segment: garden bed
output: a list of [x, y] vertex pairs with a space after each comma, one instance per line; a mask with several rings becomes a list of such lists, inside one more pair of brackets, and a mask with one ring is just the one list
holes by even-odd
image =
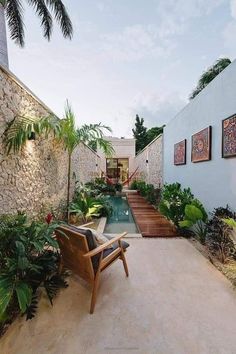
[[232, 284], [235, 289], [236, 289], [236, 261], [232, 259], [228, 260], [225, 264], [222, 263], [208, 251], [208, 249], [197, 240], [194, 238], [188, 238], [189, 242], [206, 258], [227, 278]]

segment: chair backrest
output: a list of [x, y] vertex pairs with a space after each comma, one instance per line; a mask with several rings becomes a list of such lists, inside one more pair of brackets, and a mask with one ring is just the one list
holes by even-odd
[[64, 266], [87, 281], [92, 282], [94, 279], [94, 271], [91, 259], [83, 256], [85, 253], [89, 252], [89, 249], [87, 241], [86, 236], [74, 230], [69, 227], [63, 225], [57, 228], [56, 232], [57, 240], [58, 241]]

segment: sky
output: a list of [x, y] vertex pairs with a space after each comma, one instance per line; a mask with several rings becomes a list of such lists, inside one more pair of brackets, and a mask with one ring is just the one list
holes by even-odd
[[74, 26], [74, 35], [72, 41], [64, 39], [57, 25], [55, 24], [52, 39], [48, 42], [43, 38], [39, 20], [25, 2], [26, 45], [22, 50], [9, 39], [8, 42], [10, 70], [22, 81], [48, 106], [60, 117], [62, 117], [67, 98], [71, 104], [76, 116], [77, 125], [102, 122], [112, 128], [114, 136], [131, 137], [136, 114], [144, 118], [146, 127], [159, 126], [168, 122], [188, 103], [188, 98], [195, 86], [201, 73], [221, 57], [229, 57], [232, 61], [236, 56], [236, 0], [85, 0], [64, 0]]

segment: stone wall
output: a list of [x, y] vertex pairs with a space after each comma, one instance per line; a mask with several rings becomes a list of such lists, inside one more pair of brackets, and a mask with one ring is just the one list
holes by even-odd
[[153, 140], [150, 144], [145, 147], [135, 158], [135, 163], [136, 169], [138, 166], [137, 177], [144, 180], [148, 183], [152, 184], [156, 187], [162, 186], [162, 135]]
[[[22, 152], [15, 155], [11, 153], [8, 157], [4, 152], [3, 137], [3, 133], [9, 123], [18, 115], [35, 117], [48, 115], [51, 110], [47, 107], [11, 73], [0, 67], [0, 213], [14, 213], [18, 210], [25, 210], [29, 215], [34, 215], [43, 209], [47, 210], [51, 207], [55, 209], [66, 202], [67, 178], [68, 156], [62, 145], [58, 144], [51, 136], [47, 139], [40, 138], [28, 141]], [[96, 168], [97, 163], [99, 167], [99, 157], [89, 148], [82, 143], [76, 150], [73, 156], [72, 167], [72, 193], [75, 183], [77, 178], [83, 182], [90, 180]]]

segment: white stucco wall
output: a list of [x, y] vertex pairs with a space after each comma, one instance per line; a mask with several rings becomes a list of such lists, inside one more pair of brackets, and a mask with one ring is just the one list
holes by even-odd
[[[171, 121], [166, 126], [164, 130], [164, 183], [180, 182], [185, 187], [190, 186], [195, 196], [201, 200], [209, 211], [216, 207], [228, 204], [236, 211], [236, 158], [231, 158], [225, 159], [221, 157], [222, 120], [236, 113], [236, 60], [229, 66], [214, 80]], [[191, 135], [210, 125], [212, 126], [212, 160], [204, 162], [196, 163], [191, 163]], [[187, 140], [187, 165], [175, 166], [173, 162], [174, 156], [174, 144], [186, 138]]]
[[[112, 144], [114, 150], [114, 154], [113, 157], [116, 158], [129, 158], [129, 173], [133, 172], [135, 168], [134, 157], [135, 159], [135, 139], [129, 138], [131, 139], [124, 139], [113, 137], [107, 137], [107, 141], [108, 139]], [[98, 149], [98, 154], [101, 158], [101, 167], [102, 171], [106, 171], [106, 157], [102, 151]]]

